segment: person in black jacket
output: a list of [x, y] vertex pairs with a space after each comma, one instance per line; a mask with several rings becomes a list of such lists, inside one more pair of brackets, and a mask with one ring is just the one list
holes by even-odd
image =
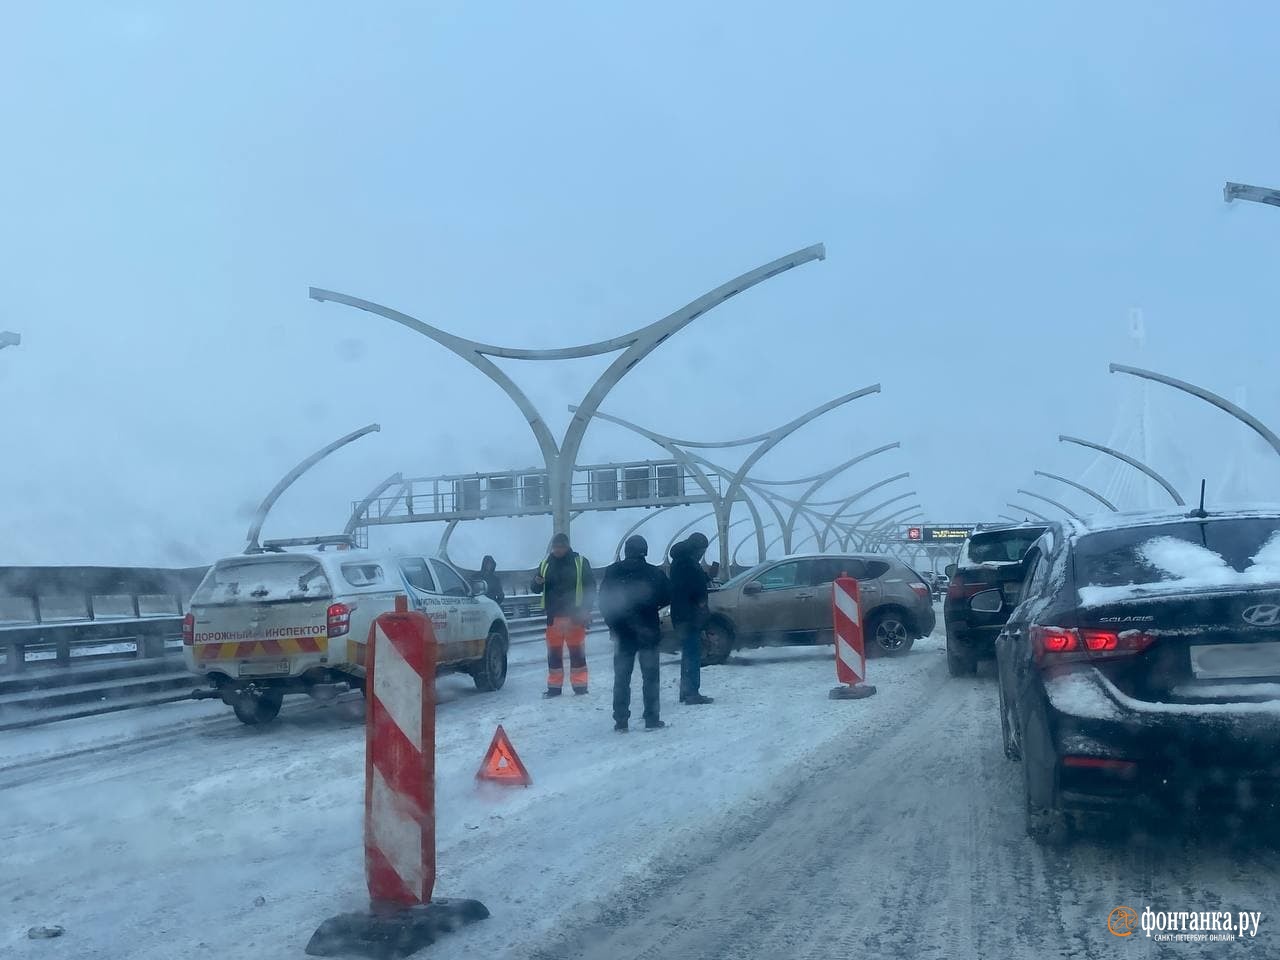
[[680, 701], [687, 704], [709, 704], [713, 699], [700, 693], [701, 632], [707, 621], [708, 576], [700, 564], [709, 543], [705, 535], [696, 532], [672, 547], [670, 576], [672, 624], [681, 643], [681, 668]]
[[486, 583], [486, 595], [501, 606], [505, 596], [500, 579], [496, 572], [496, 561], [492, 555], [484, 555], [478, 577]]
[[662, 729], [665, 725], [659, 715], [659, 667], [658, 648], [660, 637], [659, 610], [671, 601], [669, 582], [661, 569], [645, 562], [648, 546], [644, 538], [638, 535], [628, 538], [624, 546], [624, 559], [609, 566], [604, 573], [599, 590], [600, 612], [613, 635], [615, 673], [613, 703], [614, 729], [619, 732], [627, 732], [630, 715], [631, 682], [635, 661], [639, 659], [642, 677], [643, 716], [646, 730]]
[[568, 646], [570, 659], [570, 683], [576, 696], [588, 694], [588, 671], [585, 653], [585, 640], [595, 593], [594, 573], [585, 558], [571, 549], [567, 534], [557, 533], [552, 538], [549, 556], [542, 561], [531, 583], [531, 593], [541, 594], [547, 618], [548, 683], [544, 698], [561, 696], [564, 678], [563, 659], [564, 646]]

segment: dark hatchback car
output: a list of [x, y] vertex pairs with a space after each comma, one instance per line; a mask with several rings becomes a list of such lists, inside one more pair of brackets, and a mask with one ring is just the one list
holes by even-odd
[[1028, 552], [1021, 601], [997, 641], [999, 702], [1005, 754], [1022, 762], [1028, 834], [1041, 843], [1063, 842], [1074, 825], [1091, 823], [1090, 812], [1136, 805], [1166, 814], [1217, 811], [1271, 820], [1280, 799], [1280, 510], [1201, 515], [1165, 514], [1110, 515], [1093, 526], [1050, 526]]
[[946, 649], [949, 672], [953, 676], [974, 675], [979, 659], [994, 657], [994, 642], [1017, 603], [1017, 595], [1024, 573], [1022, 562], [1028, 550], [1046, 529], [1045, 525], [1018, 524], [990, 527], [975, 531], [962, 546], [958, 562], [946, 568], [950, 577], [943, 609], [946, 634]]

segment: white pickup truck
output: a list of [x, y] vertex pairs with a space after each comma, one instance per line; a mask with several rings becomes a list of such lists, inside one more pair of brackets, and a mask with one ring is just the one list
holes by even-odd
[[366, 642], [372, 622], [379, 614], [393, 610], [396, 595], [408, 595], [410, 606], [430, 617], [438, 643], [438, 672], [470, 673], [480, 691], [496, 691], [504, 685], [507, 669], [508, 634], [505, 616], [497, 603], [485, 595], [482, 580], [469, 585], [456, 569], [440, 558], [383, 555], [363, 550], [315, 550], [238, 555], [215, 562], [193, 595], [183, 628], [183, 649], [188, 669], [211, 683], [205, 696], [222, 698], [245, 724], [260, 724], [276, 718], [285, 694], [308, 694], [322, 700], [350, 689], [363, 689]]

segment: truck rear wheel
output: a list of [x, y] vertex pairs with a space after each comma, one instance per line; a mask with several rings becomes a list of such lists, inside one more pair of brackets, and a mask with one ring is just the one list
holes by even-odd
[[243, 690], [233, 699], [232, 706], [237, 718], [246, 725], [257, 725], [267, 723], [276, 718], [281, 708], [283, 697], [282, 692], [270, 690]]
[[472, 668], [471, 673], [477, 689], [483, 692], [493, 692], [498, 690], [504, 685], [507, 673], [508, 663], [507, 651], [508, 645], [506, 635], [499, 629], [494, 628], [489, 634], [486, 640], [483, 659]]

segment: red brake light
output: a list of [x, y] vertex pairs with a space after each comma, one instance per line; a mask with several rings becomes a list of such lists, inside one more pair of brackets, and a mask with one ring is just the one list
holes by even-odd
[[913, 582], [908, 585], [916, 595], [922, 599], [931, 599], [931, 593], [927, 585], [920, 582]]
[[1150, 635], [1134, 630], [1119, 633], [1103, 630], [1066, 628], [1033, 624], [1029, 630], [1036, 661], [1040, 663], [1099, 659], [1137, 654], [1148, 648], [1156, 639]]
[[1086, 649], [1093, 652], [1112, 651], [1117, 650], [1119, 643], [1118, 634], [1109, 631], [1091, 630], [1086, 629], [1081, 631]]
[[1038, 655], [1050, 654], [1054, 655], [1077, 651], [1080, 645], [1078, 631], [1058, 627], [1033, 625], [1031, 629], [1032, 641]]
[[182, 628], [182, 644], [185, 646], [192, 646], [194, 642], [194, 632], [195, 618], [193, 613], [188, 612], [183, 619]]
[[347, 604], [339, 602], [330, 605], [327, 610], [327, 631], [329, 638], [339, 637], [349, 633], [351, 609]]

